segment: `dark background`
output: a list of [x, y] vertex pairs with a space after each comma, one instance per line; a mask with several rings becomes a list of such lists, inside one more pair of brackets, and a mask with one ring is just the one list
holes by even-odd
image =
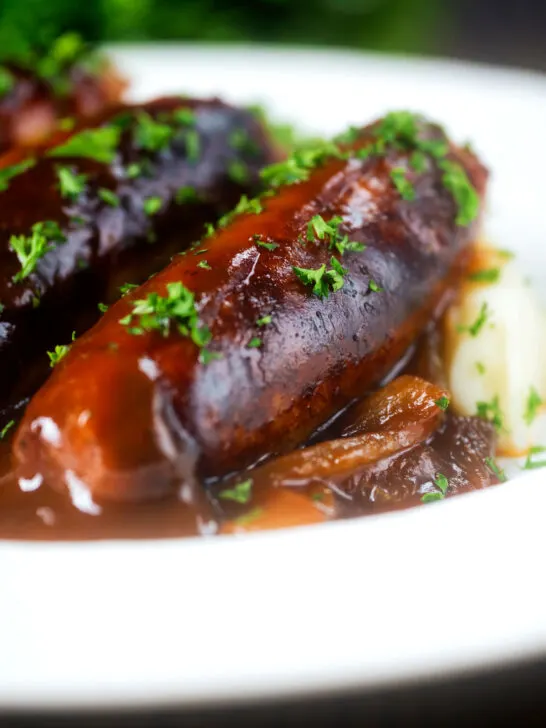
[[47, 42], [47, 38], [68, 30], [79, 30], [86, 39], [94, 41], [199, 40], [210, 42], [263, 42], [341, 46], [392, 52], [406, 52], [465, 58], [546, 70], [546, 0], [248, 0], [244, 2], [229, 0], [35, 0], [0, 0], [0, 57], [5, 55], [18, 39]]

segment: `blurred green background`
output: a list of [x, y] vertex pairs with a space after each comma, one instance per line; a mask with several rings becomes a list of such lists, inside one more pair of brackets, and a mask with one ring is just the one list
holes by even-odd
[[46, 46], [53, 37], [67, 30], [78, 30], [87, 41], [124, 41], [187, 40], [213, 42], [268, 42], [344, 46], [383, 51], [412, 52], [460, 57], [492, 62], [546, 69], [546, 0], [248, 0], [244, 3], [233, 0], [0, 0], [0, 57], [4, 57], [22, 41]]

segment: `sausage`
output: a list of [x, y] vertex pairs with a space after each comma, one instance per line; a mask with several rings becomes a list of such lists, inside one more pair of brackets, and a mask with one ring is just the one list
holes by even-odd
[[[438, 128], [403, 111], [345, 137], [343, 142], [300, 153], [264, 173], [276, 191], [239, 208], [199, 249], [174, 258], [167, 268], [114, 306], [72, 349], [30, 404], [14, 442], [15, 457], [26, 476], [45, 480], [55, 488], [86, 493], [91, 499], [134, 500], [160, 498], [180, 486], [180, 496], [190, 502], [199, 495], [199, 481], [209, 482], [305, 443], [313, 432], [390, 372], [428, 322], [441, 313], [461, 274], [468, 246], [476, 233], [488, 173], [470, 151], [447, 145]], [[415, 157], [418, 139], [420, 148], [435, 151]]]
[[57, 50], [68, 36], [61, 36], [47, 54], [8, 62], [0, 66], [0, 153], [11, 147], [33, 147], [44, 142], [58, 127], [59, 122], [68, 117], [93, 117], [120, 103], [127, 84], [112, 64], [104, 57], [89, 53], [81, 54], [82, 46], [73, 34], [69, 34], [69, 39], [75, 40], [77, 55], [60, 61]]
[[[49, 371], [48, 350], [69, 342], [73, 331], [80, 332], [98, 318], [97, 303], [107, 304], [119, 296], [119, 286], [129, 282], [138, 284], [167, 263], [173, 253], [183, 249], [201, 236], [205, 222], [213, 221], [230, 209], [244, 192], [254, 194], [260, 185], [259, 168], [275, 157], [261, 125], [250, 112], [217, 101], [162, 98], [142, 106], [126, 107], [104, 115], [102, 126], [92, 129], [84, 128], [64, 139], [64, 143], [43, 151], [33, 165], [30, 159], [0, 170], [0, 304], [0, 367], [2, 371], [0, 401], [4, 423], [13, 416], [14, 409], [39, 386]], [[39, 242], [49, 249], [27, 265], [25, 255]]]

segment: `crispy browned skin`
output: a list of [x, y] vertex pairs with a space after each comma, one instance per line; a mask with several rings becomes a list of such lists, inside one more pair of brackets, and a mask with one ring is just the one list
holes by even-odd
[[[455, 284], [457, 263], [476, 231], [455, 225], [456, 205], [441, 183], [439, 171], [432, 162], [415, 183], [416, 200], [403, 201], [389, 177], [392, 166], [407, 165], [407, 153], [391, 150], [387, 157], [345, 161], [333, 159], [312, 171], [308, 181], [281, 188], [277, 195], [264, 199], [261, 214], [243, 214], [203, 244], [210, 270], [198, 268], [199, 254], [178, 257], [162, 272], [112, 308], [95, 327], [76, 344], [29, 406], [15, 441], [15, 454], [27, 476], [39, 473], [56, 488], [81, 484], [97, 499], [134, 500], [161, 497], [182, 481], [182, 497], [189, 499], [197, 478], [217, 477], [242, 468], [269, 454], [286, 452], [307, 440], [313, 431], [356, 396], [361, 395], [391, 369], [432, 316], [440, 310], [446, 294]], [[169, 282], [180, 281], [195, 293], [200, 320], [212, 330], [210, 349], [223, 357], [204, 365], [198, 359], [199, 351], [192, 341], [173, 331], [166, 339], [157, 332], [131, 336], [118, 321], [132, 309], [132, 302], [154, 292], [164, 295]], [[318, 213], [326, 219], [341, 214], [350, 239], [367, 244], [366, 251], [344, 254], [342, 261], [348, 271], [343, 289], [321, 300], [294, 275], [293, 266], [316, 269], [333, 255], [325, 242], [303, 244], [309, 220]], [[482, 197], [487, 174], [473, 155], [453, 147], [450, 155], [464, 167]], [[279, 244], [273, 252], [256, 245], [254, 234]], [[260, 328], [256, 321], [269, 314], [273, 322]], [[263, 340], [260, 348], [248, 348], [255, 335]], [[377, 292], [370, 289], [371, 278], [385, 290]]]
[[[140, 283], [167, 263], [173, 253], [181, 251], [202, 235], [204, 222], [214, 221], [234, 205], [242, 193], [254, 194], [259, 188], [259, 169], [274, 156], [261, 126], [250, 112], [224, 104], [218, 100], [186, 100], [165, 97], [141, 106], [121, 108], [132, 122], [123, 134], [116, 158], [110, 165], [83, 158], [49, 158], [42, 153], [34, 167], [8, 181], [8, 188], [0, 193], [0, 365], [0, 428], [13, 416], [14, 409], [40, 385], [50, 369], [46, 352], [70, 340], [72, 331], [82, 332], [98, 318], [97, 304], [119, 298], [119, 286], [127, 282]], [[199, 147], [194, 159], [188, 152], [184, 132], [159, 152], [138, 148], [134, 134], [134, 115], [144, 111], [154, 119], [181, 109], [193, 109], [195, 123], [191, 128], [199, 137]], [[34, 273], [20, 281], [13, 282], [22, 265], [9, 245], [12, 235], [29, 235], [33, 224], [46, 220], [57, 222], [66, 236], [66, 242], [59, 243], [40, 259]], [[73, 202], [59, 194], [58, 168], [62, 166], [90, 177], [86, 190]], [[119, 207], [110, 205], [97, 195], [100, 187], [114, 191], [120, 199]], [[130, 163], [138, 161], [148, 166], [137, 179], [129, 179], [126, 171]], [[161, 209], [153, 215], [145, 214], [144, 201], [152, 197], [161, 197]], [[195, 190], [195, 199], [176, 203], [176, 192], [184, 186]], [[242, 181], [229, 174], [233, 162], [242, 164], [247, 176]], [[245, 145], [234, 146], [231, 141], [234, 132], [243, 135]], [[120, 113], [120, 108], [103, 116], [103, 122], [109, 122]], [[17, 161], [12, 153], [10, 163]]]
[[12, 147], [32, 147], [42, 144], [56, 130], [59, 120], [66, 117], [76, 117], [80, 119], [95, 116], [118, 104], [121, 100], [126, 83], [113, 66], [106, 62], [99, 73], [90, 73], [80, 66], [76, 64], [66, 72], [68, 88], [64, 94], [57, 93], [48, 82], [38, 77], [34, 72], [9, 64], [3, 67], [14, 77], [14, 87], [0, 99], [0, 153]]

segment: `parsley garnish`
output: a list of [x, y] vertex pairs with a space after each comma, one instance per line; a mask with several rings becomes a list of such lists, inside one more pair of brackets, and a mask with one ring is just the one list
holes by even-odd
[[262, 342], [261, 338], [257, 337], [253, 337], [247, 344], [247, 348], [260, 348], [262, 344]]
[[431, 502], [443, 499], [446, 497], [449, 485], [448, 478], [444, 475], [439, 472], [434, 480], [434, 485], [438, 488], [434, 491], [424, 494], [421, 499], [422, 502], [425, 503]]
[[448, 397], [444, 395], [442, 395], [439, 399], [435, 400], [435, 403], [441, 410], [446, 411], [450, 403], [450, 401]]
[[88, 178], [88, 176], [84, 174], [78, 174], [68, 167], [58, 166], [56, 170], [59, 181], [59, 189], [61, 196], [75, 201], [84, 191]]
[[439, 162], [440, 167], [444, 173], [442, 177], [442, 181], [446, 189], [450, 191], [454, 198], [458, 208], [458, 212], [455, 221], [457, 225], [464, 226], [469, 224], [477, 217], [479, 210], [479, 197], [477, 192], [471, 183], [461, 164], [445, 159]]
[[347, 272], [333, 255], [330, 261], [332, 268], [327, 271], [325, 263], [319, 269], [305, 269], [294, 266], [293, 269], [299, 279], [307, 286], [312, 286], [312, 293], [321, 298], [326, 298], [330, 291], [335, 292], [342, 288], [344, 284], [344, 276]]
[[532, 446], [529, 450], [526, 460], [522, 468], [528, 470], [541, 468], [546, 466], [546, 460], [533, 460], [532, 456], [538, 454], [546, 452], [546, 448], [542, 446]]
[[15, 79], [13, 75], [6, 67], [0, 66], [0, 99], [7, 95], [14, 87], [15, 83]]
[[213, 224], [211, 223], [206, 223], [204, 224], [205, 232], [203, 237], [209, 237], [213, 236], [215, 232], [215, 228]]
[[54, 242], [64, 242], [66, 238], [60, 229], [57, 223], [52, 221], [37, 222], [31, 227], [32, 232], [30, 236], [21, 235], [19, 236], [12, 235], [9, 242], [9, 246], [15, 253], [21, 265], [21, 269], [13, 278], [13, 282], [18, 282], [29, 276], [36, 268], [39, 261], [46, 253], [55, 247]]
[[243, 504], [249, 503], [252, 493], [252, 486], [253, 482], [251, 478], [240, 483], [236, 484], [233, 488], [221, 490], [218, 495], [222, 500], [231, 500]]
[[137, 116], [137, 121], [134, 132], [135, 145], [139, 148], [153, 152], [157, 152], [167, 147], [173, 137], [174, 131], [170, 125], [156, 121], [147, 113], [142, 111]]
[[543, 401], [534, 387], [531, 385], [524, 412], [523, 418], [527, 425], [531, 425], [537, 416], [538, 414], [538, 410], [543, 403]]
[[182, 126], [191, 126], [195, 124], [196, 120], [195, 112], [191, 109], [186, 107], [182, 107], [173, 111], [172, 115], [173, 121]]
[[476, 368], [479, 374], [481, 375], [485, 374], [486, 370], [485, 366], [482, 362], [478, 361], [476, 363]]
[[[184, 336], [189, 336], [197, 346], [203, 347], [211, 340], [210, 332], [207, 327], [199, 325], [198, 314], [195, 305], [194, 295], [180, 282], [172, 282], [167, 284], [167, 296], [161, 296], [155, 292], [148, 294], [146, 298], [134, 301], [132, 311], [118, 322], [127, 327], [128, 333], [139, 336], [145, 332], [158, 331], [161, 335], [166, 336], [170, 333], [172, 325]], [[138, 319], [137, 324], [134, 326], [134, 319]]]
[[206, 260], [202, 260], [198, 262], [197, 267], [208, 270], [209, 270], [213, 269], [211, 267]]
[[100, 199], [108, 205], [114, 207], [119, 207], [120, 203], [120, 199], [118, 195], [111, 190], [107, 188], [100, 187], [98, 191], [98, 195]]
[[402, 167], [395, 167], [390, 171], [390, 176], [395, 186], [403, 199], [409, 201], [413, 201], [415, 198], [415, 191], [412, 184], [406, 177], [406, 170]]
[[325, 142], [314, 147], [298, 150], [284, 161], [267, 166], [260, 173], [264, 182], [272, 187], [278, 187], [282, 185], [289, 185], [308, 180], [311, 170], [321, 165], [329, 158], [342, 158], [343, 156], [338, 146], [332, 142]]
[[185, 131], [184, 136], [188, 161], [193, 162], [197, 161], [199, 157], [200, 149], [200, 138], [198, 133], [195, 129], [192, 129]]
[[241, 184], [245, 184], [249, 179], [249, 173], [248, 168], [246, 164], [240, 160], [232, 160], [228, 165], [228, 175], [231, 180], [236, 183]]
[[457, 328], [460, 333], [468, 332], [471, 336], [476, 337], [479, 333], [487, 321], [490, 315], [490, 313], [486, 302], [484, 302], [481, 307], [478, 315], [474, 323], [468, 326], [460, 325]]
[[476, 415], [481, 418], [487, 420], [493, 424], [497, 431], [501, 431], [503, 427], [503, 416], [500, 407], [498, 394], [489, 402], [481, 401], [477, 402], [477, 410]]
[[200, 363], [206, 365], [213, 361], [218, 360], [223, 358], [221, 353], [217, 352], [213, 352], [203, 347], [200, 352], [199, 359]]
[[272, 320], [272, 316], [270, 315], [266, 315], [262, 317], [258, 319], [257, 318], [256, 324], [259, 326], [264, 326], [269, 324]]
[[106, 304], [100, 302], [97, 304], [98, 310], [102, 313], [106, 313], [108, 310], [109, 306]]
[[59, 130], [68, 132], [73, 130], [76, 124], [76, 120], [72, 117], [64, 117], [66, 118], [58, 119], [57, 126]]
[[10, 420], [2, 429], [0, 432], [0, 440], [3, 440], [8, 432], [15, 424], [15, 420]]
[[243, 214], [258, 214], [263, 211], [262, 204], [258, 198], [254, 198], [248, 199], [246, 195], [242, 195], [239, 201], [234, 209], [223, 216], [222, 216], [218, 222], [218, 226], [222, 228], [226, 227], [236, 216]]
[[78, 157], [92, 159], [98, 162], [106, 163], [110, 163], [114, 160], [121, 133], [119, 129], [113, 126], [106, 126], [101, 128], [95, 129], [84, 130], [75, 134], [64, 143], [54, 148], [47, 153], [47, 156], [58, 157]]
[[472, 273], [468, 276], [469, 280], [479, 282], [490, 283], [494, 283], [499, 280], [500, 274], [500, 268], [492, 268], [490, 269], [485, 269], [477, 271]]
[[423, 173], [426, 169], [427, 166], [426, 161], [427, 160], [426, 156], [423, 152], [419, 150], [415, 150], [410, 157], [410, 166], [418, 173]]
[[488, 468], [501, 482], [506, 482], [507, 478], [503, 469], [501, 469], [492, 457], [487, 457], [484, 462]]
[[373, 291], [374, 292], [382, 292], [385, 290], [381, 286], [376, 283], [374, 279], [370, 279], [369, 284], [369, 290]]
[[188, 186], [183, 186], [176, 191], [175, 196], [175, 202], [178, 204], [182, 204], [197, 201], [198, 197], [197, 193], [194, 187]]
[[53, 352], [47, 352], [50, 362], [50, 367], [54, 367], [61, 359], [65, 357], [68, 352], [70, 348], [70, 345], [56, 345]]
[[161, 209], [163, 203], [161, 197], [154, 196], [146, 199], [143, 204], [143, 208], [146, 215], [152, 216], [158, 213]]
[[131, 291], [137, 288], [138, 284], [126, 283], [119, 287], [120, 293], [122, 297], [126, 295]]
[[341, 255], [343, 255], [348, 252], [361, 252], [366, 249], [366, 245], [362, 243], [354, 241], [349, 241], [347, 234], [340, 239], [335, 241], [333, 245]]
[[234, 523], [239, 526], [244, 526], [254, 521], [262, 515], [264, 511], [263, 508], [257, 508], [253, 509], [247, 513], [235, 519]]
[[143, 168], [141, 164], [135, 162], [128, 165], [125, 170], [127, 178], [134, 179], [138, 177], [142, 174]]
[[255, 243], [259, 246], [271, 251], [275, 250], [280, 245], [277, 243], [271, 243], [260, 240], [260, 236], [255, 234], [254, 239]]
[[9, 181], [16, 176], [21, 174], [36, 164], [36, 161], [33, 157], [16, 164], [0, 169], [0, 191], [5, 191], [9, 186]]

